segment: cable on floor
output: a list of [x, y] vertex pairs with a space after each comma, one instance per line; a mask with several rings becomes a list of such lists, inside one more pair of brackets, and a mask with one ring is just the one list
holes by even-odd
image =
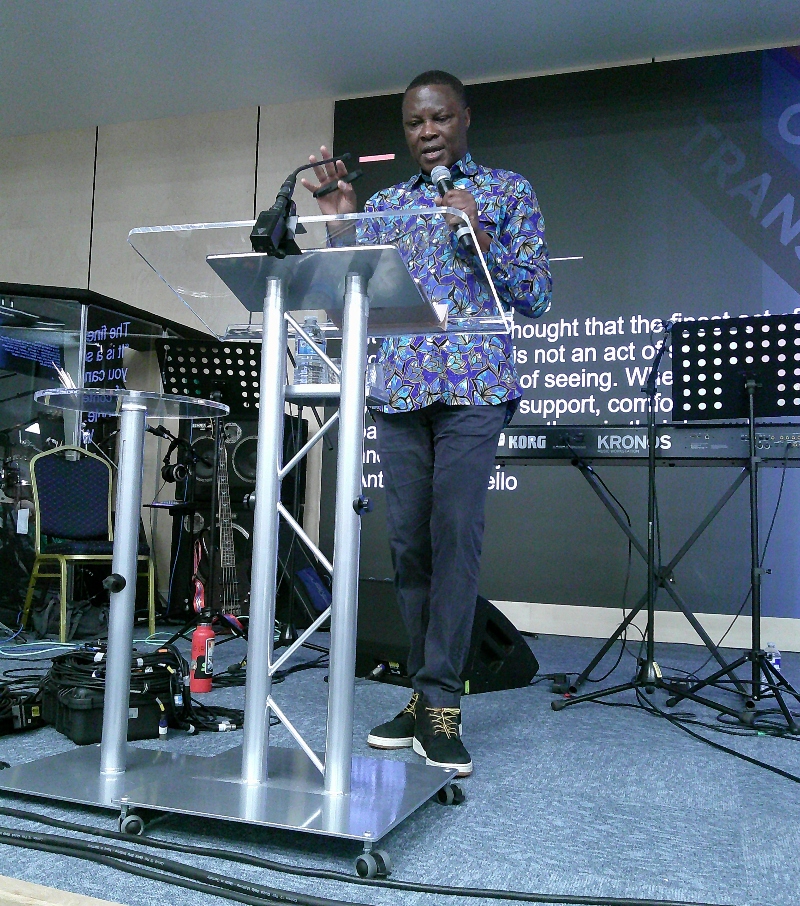
[[[65, 821], [36, 813], [0, 806], [0, 814], [94, 836], [125, 841], [142, 846], [202, 856], [299, 876], [329, 880], [364, 886], [425, 893], [434, 895], [551, 904], [567, 904], [571, 906], [712, 906], [712, 904], [682, 901], [627, 898], [572, 896], [561, 894], [546, 894], [507, 890], [469, 888], [401, 881], [394, 879], [365, 879], [343, 872], [286, 864], [236, 851], [178, 843], [174, 844], [147, 836], [133, 836]], [[5, 838], [5, 830], [0, 827], [0, 842], [11, 842]], [[95, 844], [99, 851], [105, 852], [110, 848], [106, 845]], [[56, 837], [55, 839], [69, 842], [71, 838]]]

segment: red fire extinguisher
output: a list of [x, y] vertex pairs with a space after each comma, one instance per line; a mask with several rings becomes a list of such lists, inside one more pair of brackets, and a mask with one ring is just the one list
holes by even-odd
[[194, 693], [206, 693], [211, 691], [213, 675], [213, 655], [215, 636], [212, 626], [211, 617], [209, 611], [204, 611], [192, 636], [190, 672], [190, 691]]

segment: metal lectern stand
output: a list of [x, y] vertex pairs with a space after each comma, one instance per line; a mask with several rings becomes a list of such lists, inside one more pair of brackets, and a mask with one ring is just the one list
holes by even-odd
[[[371, 244], [369, 235], [388, 236], [400, 246], [423, 217], [434, 254], [457, 254], [445, 216], [450, 209], [412, 209], [401, 213], [304, 218], [309, 251], [282, 260], [249, 250], [250, 223], [191, 225], [134, 230], [129, 240], [135, 249], [223, 343], [224, 355], [204, 356], [201, 343], [197, 365], [224, 378], [246, 357], [242, 339], [224, 339], [220, 319], [233, 320], [242, 304], [252, 313], [263, 312], [258, 400], [258, 447], [243, 745], [209, 758], [128, 748], [128, 765], [137, 768], [123, 783], [116, 782], [96, 790], [83, 771], [84, 789], [67, 794], [6, 783], [10, 771], [0, 773], [0, 787], [92, 804], [184, 813], [360, 840], [366, 849], [448, 784], [456, 772], [417, 763], [353, 756], [352, 745], [359, 552], [362, 499], [362, 448], [368, 337], [441, 333], [505, 333], [509, 330], [481, 255], [460, 266], [472, 269], [477, 302], [475, 310], [448, 320], [447, 287], [442, 287], [442, 299], [427, 299], [420, 287], [419, 273], [411, 277], [397, 246]], [[287, 322], [299, 326], [288, 312], [322, 309], [342, 334], [342, 353], [333, 565], [328, 561], [280, 504], [280, 479], [331, 425], [325, 425], [288, 464], [281, 464], [285, 404], [290, 395], [286, 382]], [[279, 518], [287, 519], [333, 576], [332, 605], [274, 661], [273, 650]], [[329, 616], [331, 621], [330, 668], [325, 752], [315, 752], [273, 696], [272, 679], [276, 671]], [[298, 747], [269, 746], [269, 713], [277, 716]], [[177, 386], [169, 402], [195, 406], [192, 383], [187, 378], [182, 397]], [[78, 758], [80, 751], [55, 758]]]
[[[366, 285], [376, 273], [391, 272], [393, 299], [409, 311], [403, 330], [436, 331], [443, 326], [435, 308], [422, 297], [394, 247], [325, 248], [281, 260], [256, 253], [208, 255], [208, 264], [248, 309], [263, 312], [258, 409], [258, 438], [247, 672], [242, 746], [188, 766], [172, 765], [149, 784], [128, 792], [129, 805], [236, 820], [357, 839], [370, 845], [446, 785], [455, 772], [425, 766], [352, 756], [354, 678], [361, 501], [363, 420], [370, 308]], [[324, 298], [327, 313], [341, 325], [342, 345], [332, 607], [277, 659], [273, 658], [279, 519], [287, 516], [280, 504], [286, 377], [286, 356], [289, 310], [297, 310], [308, 297]], [[313, 749], [273, 695], [272, 676], [329, 614], [331, 629], [327, 732], [324, 756]], [[269, 747], [269, 714], [275, 714], [299, 747]]]

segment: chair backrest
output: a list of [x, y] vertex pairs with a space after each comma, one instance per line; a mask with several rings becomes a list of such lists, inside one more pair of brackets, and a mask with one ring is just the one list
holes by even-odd
[[36, 455], [31, 460], [32, 487], [37, 515], [36, 536], [36, 551], [41, 552], [41, 535], [70, 540], [111, 539], [111, 466], [107, 461], [79, 447], [62, 446]]

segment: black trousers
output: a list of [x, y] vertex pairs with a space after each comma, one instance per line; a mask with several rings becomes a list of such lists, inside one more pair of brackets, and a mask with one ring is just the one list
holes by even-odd
[[386, 492], [389, 533], [397, 598], [410, 639], [408, 668], [414, 690], [425, 695], [433, 707], [458, 707], [463, 689], [461, 677], [469, 647], [476, 603], [488, 481], [494, 462], [498, 439], [505, 420], [507, 405], [448, 406], [438, 401], [422, 409], [403, 413], [377, 414], [379, 450]]

